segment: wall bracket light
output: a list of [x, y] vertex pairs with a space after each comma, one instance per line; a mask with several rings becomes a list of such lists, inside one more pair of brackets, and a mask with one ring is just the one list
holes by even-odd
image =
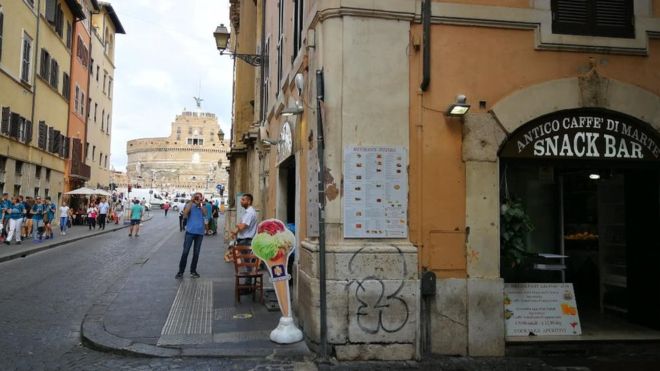
[[229, 44], [230, 34], [228, 30], [223, 24], [219, 24], [213, 34], [215, 39], [217, 48], [221, 55], [228, 55], [234, 58], [238, 58], [255, 67], [263, 65], [267, 60], [267, 55], [261, 54], [249, 54], [235, 53], [227, 50], [228, 44]]
[[447, 116], [460, 117], [464, 116], [468, 112], [470, 108], [470, 104], [467, 104], [467, 99], [465, 95], [458, 95], [455, 102], [448, 107], [446, 113]]

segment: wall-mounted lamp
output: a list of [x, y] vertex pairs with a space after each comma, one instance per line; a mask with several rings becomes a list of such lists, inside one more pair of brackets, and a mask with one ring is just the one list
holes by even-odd
[[447, 110], [446, 115], [451, 116], [461, 117], [465, 115], [469, 111], [470, 105], [466, 103], [467, 99], [465, 95], [458, 95], [456, 98], [456, 102], [450, 105]]
[[253, 66], [261, 66], [267, 58], [267, 55], [261, 54], [248, 54], [234, 53], [227, 51], [228, 43], [229, 45], [230, 34], [228, 30], [223, 24], [219, 24], [213, 34], [215, 39], [217, 48], [220, 52], [221, 55], [228, 55], [233, 58], [237, 57], [240, 59]]
[[283, 140], [279, 139], [273, 139], [265, 138], [261, 140], [262, 144], [267, 145], [279, 145], [279, 144], [284, 142]]
[[301, 114], [304, 110], [303, 104], [298, 101], [295, 101], [294, 105], [286, 108], [282, 110], [281, 115], [284, 116], [291, 116]]

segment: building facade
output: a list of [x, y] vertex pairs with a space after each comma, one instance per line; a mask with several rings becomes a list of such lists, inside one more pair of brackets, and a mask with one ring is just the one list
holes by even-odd
[[79, 3], [71, 0], [63, 1], [49, 0], [44, 2], [24, 1], [4, 1], [0, 3], [0, 30], [2, 42], [0, 49], [0, 79], [0, 103], [2, 107], [2, 121], [0, 141], [2, 180], [3, 191], [11, 194], [33, 196], [49, 196], [58, 201], [64, 189], [65, 160], [68, 156], [69, 143], [68, 132], [68, 100], [71, 58], [71, 42], [74, 22], [86, 18]]
[[[231, 1], [232, 47], [236, 52], [264, 54], [268, 62], [257, 68], [251, 97], [244, 96], [243, 61], [236, 59], [230, 191], [262, 193], [262, 216], [295, 222], [299, 244], [294, 275], [296, 316], [309, 344], [316, 349], [326, 341], [337, 359], [413, 359], [425, 353], [460, 355], [503, 355], [508, 342], [548, 340], [543, 336], [512, 336], [504, 298], [510, 284], [524, 282], [571, 283], [586, 330], [598, 332], [597, 321], [610, 326], [640, 324], [649, 331], [659, 328], [657, 319], [643, 303], [643, 293], [660, 293], [652, 262], [660, 240], [651, 233], [659, 218], [658, 155], [660, 108], [660, 0], [570, 2], [559, 0], [489, 0], [348, 2], [287, 0], [257, 1]], [[564, 257], [556, 272], [544, 271], [523, 258], [540, 254]], [[537, 227], [520, 235], [524, 252], [518, 255], [508, 238], [528, 221]], [[257, 165], [233, 166], [234, 154], [243, 151], [259, 160]], [[467, 104], [470, 110], [460, 117], [447, 114], [450, 104]], [[327, 318], [321, 319], [321, 280], [325, 275]], [[258, 103], [245, 119], [236, 115], [250, 98]], [[507, 211], [514, 208], [527, 217], [516, 226]], [[318, 203], [319, 177], [324, 199]], [[242, 42], [245, 34], [255, 41]]]
[[106, 2], [99, 2], [100, 11], [92, 15], [91, 24], [92, 29], [89, 68], [89, 81], [88, 98], [84, 103], [86, 107], [86, 118], [88, 123], [87, 138], [83, 142], [86, 161], [90, 169], [90, 177], [89, 184], [96, 188], [108, 188], [110, 181], [110, 168], [113, 101], [113, 93], [115, 66], [115, 38], [117, 34], [125, 34], [125, 30], [111, 4]]
[[127, 146], [127, 175], [131, 185], [147, 188], [157, 188], [171, 193], [197, 191], [208, 193], [214, 192], [218, 183], [226, 186], [228, 177], [226, 168], [228, 147], [214, 113], [185, 111], [178, 115], [172, 125], [170, 136], [162, 138], [141, 138], [128, 141]]
[[69, 105], [69, 111], [67, 135], [70, 139], [71, 152], [70, 157], [66, 162], [65, 171], [65, 192], [83, 187], [90, 179], [90, 167], [85, 162], [84, 146], [87, 136], [87, 123], [89, 115], [87, 99], [90, 95], [89, 88], [91, 61], [90, 51], [91, 47], [91, 21], [92, 13], [97, 13], [100, 9], [97, 0], [83, 1], [80, 4], [86, 19], [74, 23], [72, 37], [70, 41], [71, 55], [71, 73], [69, 77], [69, 91], [68, 95]]

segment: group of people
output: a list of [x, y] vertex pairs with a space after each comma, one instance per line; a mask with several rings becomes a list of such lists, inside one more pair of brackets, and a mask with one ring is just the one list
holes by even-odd
[[[209, 224], [214, 219], [217, 228], [217, 218], [213, 213], [213, 207], [209, 203], [205, 201], [201, 193], [195, 193], [191, 201], [188, 202], [180, 213], [180, 229], [185, 228], [185, 234], [182, 253], [179, 264], [179, 269], [175, 276], [176, 279], [182, 279], [186, 268], [188, 257], [191, 247], [193, 247], [193, 255], [190, 270], [191, 277], [196, 278], [200, 277], [197, 271], [197, 266], [204, 235], [209, 234]], [[246, 210], [241, 220], [231, 232], [231, 236], [235, 239], [239, 245], [250, 245], [257, 231], [257, 215], [255, 210], [252, 206], [253, 198], [252, 194], [244, 194], [241, 198], [241, 206]], [[218, 233], [216, 228], [213, 232]]]
[[53, 238], [52, 223], [55, 217], [57, 207], [49, 197], [42, 198], [38, 196], [33, 198], [20, 195], [10, 198], [8, 193], [3, 193], [0, 203], [2, 234], [5, 244], [10, 245], [12, 240], [15, 239], [16, 244], [20, 245], [22, 240], [32, 236], [35, 242]]

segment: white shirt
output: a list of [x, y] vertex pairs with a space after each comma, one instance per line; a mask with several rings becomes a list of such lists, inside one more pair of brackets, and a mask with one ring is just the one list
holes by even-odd
[[102, 214], [107, 214], [109, 209], [109, 205], [107, 202], [103, 202], [99, 204], [99, 213]]
[[256, 235], [257, 229], [257, 217], [255, 209], [250, 205], [246, 210], [246, 211], [241, 220], [241, 223], [248, 226], [237, 234], [237, 239], [241, 239], [252, 238]]
[[60, 209], [60, 217], [68, 217], [69, 206], [61, 206]]

